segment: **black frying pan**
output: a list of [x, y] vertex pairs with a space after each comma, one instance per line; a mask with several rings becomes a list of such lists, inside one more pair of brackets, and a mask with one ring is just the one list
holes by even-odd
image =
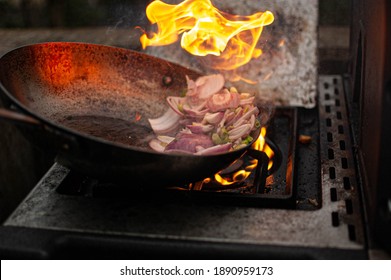
[[[148, 146], [148, 142], [153, 135], [147, 119], [161, 116], [167, 109], [166, 96], [181, 94], [186, 87], [185, 74], [194, 80], [199, 74], [184, 67], [144, 54], [129, 50], [105, 46], [79, 43], [46, 43], [22, 47], [9, 52], [0, 59], [0, 87], [8, 107], [15, 110], [1, 109], [0, 115], [4, 118], [28, 125], [20, 126], [27, 137], [40, 146], [57, 154], [57, 161], [66, 166], [92, 176], [129, 184], [148, 182], [156, 186], [185, 183], [200, 180], [217, 172], [242, 155], [247, 148], [222, 154], [202, 156], [154, 153]], [[257, 138], [259, 130], [252, 135]]]

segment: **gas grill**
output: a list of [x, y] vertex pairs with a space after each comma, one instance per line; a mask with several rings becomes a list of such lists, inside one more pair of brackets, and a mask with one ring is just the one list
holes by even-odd
[[[389, 149], [384, 148], [384, 143], [389, 137], [389, 131], [382, 121], [375, 129], [375, 151], [383, 151], [373, 155], [369, 154], [370, 134], [367, 130], [376, 118], [386, 121], [388, 101], [389, 57], [385, 54], [390, 33], [384, 23], [390, 10], [385, 0], [375, 4], [362, 0], [357, 6], [353, 5], [353, 17], [351, 29], [351, 53], [352, 59], [350, 72], [343, 75], [321, 74], [316, 76], [317, 99], [315, 108], [305, 108], [282, 102], [277, 105], [268, 127], [267, 142], [275, 154], [270, 158], [261, 151], [249, 151], [219, 174], [230, 176], [256, 160], [258, 164], [245, 179], [224, 185], [218, 184], [212, 176], [201, 181], [155, 188], [147, 183], [128, 182], [124, 185], [89, 176], [56, 162], [0, 227], [0, 255], [4, 258], [103, 259], [115, 258], [138, 259], [168, 259], [365, 259], [386, 256], [390, 249], [387, 234], [390, 230], [390, 191], [386, 189], [388, 175], [383, 171], [389, 162]], [[368, 39], [372, 39], [379, 53], [384, 53], [381, 61], [369, 63], [365, 55], [374, 50]], [[373, 32], [372, 20], [380, 23], [382, 32]], [[376, 82], [370, 69], [383, 75]], [[368, 18], [380, 10], [384, 10], [377, 19]], [[371, 103], [371, 95], [384, 102]], [[376, 112], [376, 106], [384, 111], [380, 118]], [[268, 167], [269, 160], [273, 162], [272, 168]]]
[[[102, 258], [119, 256], [133, 258], [143, 257], [152, 258], [156, 256], [169, 257], [260, 258], [367, 258], [359, 194], [344, 96], [343, 78], [339, 76], [319, 76], [319, 109], [277, 109], [271, 125], [270, 139], [281, 149], [281, 164], [275, 172], [266, 178], [259, 178], [264, 183], [257, 191], [253, 191], [253, 182], [245, 182], [248, 186], [245, 191], [243, 185], [225, 190], [197, 190], [184, 186], [175, 186], [152, 193], [141, 188], [124, 188], [81, 175], [56, 163], [48, 172], [4, 224], [3, 234], [13, 233], [13, 240], [7, 244], [17, 256], [25, 254], [36, 257], [68, 258], [73, 257]], [[301, 143], [295, 140], [301, 135], [311, 135], [311, 143]]]

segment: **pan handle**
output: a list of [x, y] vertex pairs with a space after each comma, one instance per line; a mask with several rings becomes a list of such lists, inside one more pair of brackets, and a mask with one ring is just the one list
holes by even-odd
[[8, 121], [13, 123], [20, 124], [39, 126], [41, 125], [41, 122], [34, 118], [14, 111], [2, 108], [0, 108], [0, 119]]

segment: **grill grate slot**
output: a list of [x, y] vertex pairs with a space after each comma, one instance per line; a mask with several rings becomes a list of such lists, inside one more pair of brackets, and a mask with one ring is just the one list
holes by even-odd
[[337, 195], [337, 189], [335, 188], [331, 188], [330, 191], [330, 198], [332, 202], [336, 202], [338, 200]]
[[334, 158], [334, 150], [330, 148], [328, 150], [328, 159], [333, 160]]
[[349, 239], [352, 241], [356, 241], [356, 229], [355, 231], [356, 227], [353, 225], [348, 225], [348, 229]]
[[345, 140], [344, 142], [344, 140], [340, 140], [339, 142], [339, 146], [341, 151], [346, 150]]
[[348, 117], [345, 100], [342, 76], [319, 76], [319, 106], [320, 144], [321, 158], [323, 205], [330, 209], [331, 223], [333, 228], [346, 231], [346, 237], [349, 241], [364, 244], [364, 238], [363, 232], [357, 229], [362, 229], [361, 214], [359, 210], [359, 198], [355, 189], [357, 185], [355, 165], [352, 150]]
[[342, 120], [342, 116], [341, 112], [337, 112], [336, 115], [338, 120]]
[[330, 167], [329, 170], [329, 178], [331, 179], [335, 179], [336, 178], [336, 174], [335, 169], [334, 167]]
[[339, 125], [338, 128], [338, 133], [340, 134], [344, 134], [344, 129], [342, 125]]
[[340, 223], [339, 222], [339, 216], [338, 212], [332, 212], [332, 226], [337, 227], [338, 227]]
[[344, 189], [347, 190], [351, 190], [350, 180], [349, 177], [344, 177], [343, 180]]
[[333, 142], [333, 134], [329, 132], [327, 134], [327, 138], [328, 142]]
[[341, 167], [344, 169], [348, 169], [348, 162], [347, 158], [341, 158]]
[[353, 214], [353, 204], [351, 199], [347, 199], [345, 200], [346, 210], [347, 214]]

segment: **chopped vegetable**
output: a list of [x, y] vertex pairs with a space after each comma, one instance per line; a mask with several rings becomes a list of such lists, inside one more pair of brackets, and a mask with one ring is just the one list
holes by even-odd
[[[148, 120], [157, 137], [150, 142], [150, 147], [155, 150], [161, 152], [177, 152], [181, 153], [203, 155], [221, 153], [242, 148], [250, 144], [254, 140], [250, 135], [251, 131], [259, 128], [260, 123], [257, 119], [259, 111], [257, 107], [253, 104], [255, 97], [248, 93], [239, 93], [237, 89], [232, 87], [230, 89], [224, 88], [225, 81], [223, 76], [219, 74], [203, 76], [194, 81], [187, 77], [187, 92], [180, 97], [172, 96], [166, 97], [170, 108], [162, 117], [155, 119]], [[179, 132], [177, 126], [181, 126]]]

